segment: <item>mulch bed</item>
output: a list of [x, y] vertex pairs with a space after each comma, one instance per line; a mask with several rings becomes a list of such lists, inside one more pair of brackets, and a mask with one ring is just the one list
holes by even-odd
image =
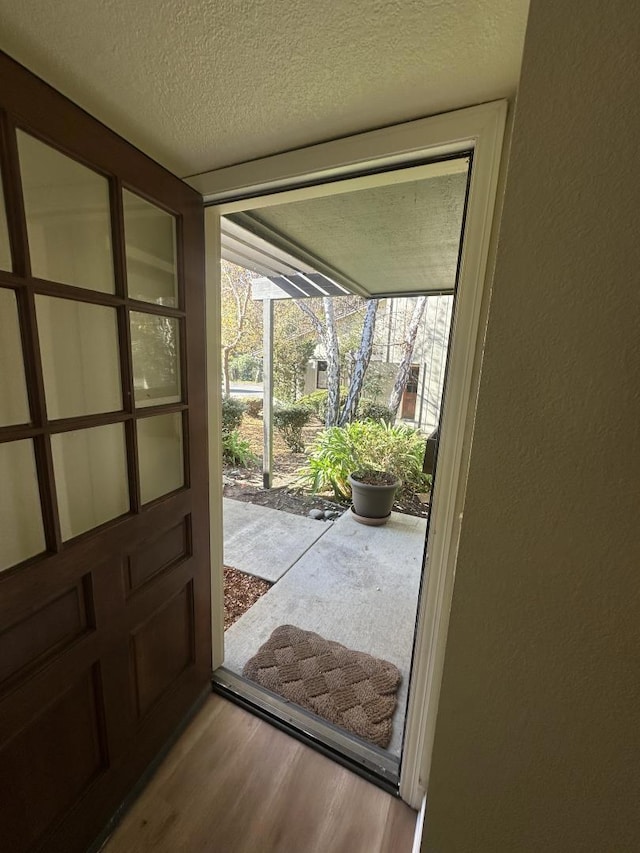
[[[242, 437], [248, 441], [251, 450], [257, 458], [257, 463], [246, 469], [231, 469], [225, 465], [225, 474], [229, 475], [235, 479], [240, 479], [256, 486], [262, 486], [263, 421], [261, 417], [256, 419], [245, 413], [243, 417], [239, 431]], [[274, 430], [273, 439], [273, 470], [274, 486], [289, 486], [299, 479], [299, 469], [306, 464], [307, 458], [306, 453], [296, 453], [290, 450], [278, 430]], [[304, 446], [308, 448], [312, 445], [317, 435], [324, 427], [321, 421], [315, 417], [302, 430]]]
[[310, 509], [332, 510], [341, 514], [347, 507], [322, 496], [305, 494], [294, 488], [283, 486], [265, 490], [249, 483], [236, 481], [225, 483], [224, 488], [224, 496], [232, 499], [255, 504], [301, 516], [307, 516]]
[[409, 515], [425, 518], [429, 517], [429, 504], [423, 504], [415, 494], [401, 494], [397, 495], [393, 507], [393, 511]]
[[224, 629], [226, 630], [235, 622], [263, 595], [268, 591], [272, 584], [266, 581], [241, 572], [229, 566], [224, 566], [224, 608], [225, 612]]
[[[327, 509], [341, 513], [348, 508], [348, 504], [342, 504], [325, 497], [304, 493], [293, 487], [282, 486], [266, 490], [262, 489], [254, 483], [241, 479], [236, 479], [228, 468], [225, 472], [226, 480], [223, 491], [224, 496], [232, 499], [256, 504], [302, 516], [307, 516], [310, 509]], [[429, 514], [429, 505], [421, 502], [415, 494], [398, 494], [393, 507], [394, 511], [414, 516], [427, 518]]]

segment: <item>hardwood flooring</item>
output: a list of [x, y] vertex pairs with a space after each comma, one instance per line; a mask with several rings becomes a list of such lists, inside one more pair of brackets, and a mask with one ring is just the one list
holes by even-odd
[[412, 846], [416, 815], [408, 806], [265, 722], [220, 697], [212, 695], [172, 749], [103, 849], [103, 853], [201, 853], [410, 853]]

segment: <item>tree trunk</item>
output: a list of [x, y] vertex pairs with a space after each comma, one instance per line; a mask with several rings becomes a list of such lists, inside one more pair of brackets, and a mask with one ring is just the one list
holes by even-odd
[[224, 397], [230, 397], [230, 385], [229, 366], [230, 346], [222, 347], [222, 371], [223, 377]]
[[340, 400], [340, 361], [339, 344], [333, 302], [332, 297], [323, 297], [324, 324], [306, 303], [304, 299], [295, 300], [295, 304], [309, 317], [316, 332], [325, 350], [327, 361], [327, 405], [325, 423], [327, 427], [338, 424]]
[[389, 408], [394, 418], [396, 417], [400, 404], [410, 373], [411, 365], [418, 331], [426, 306], [427, 296], [417, 298], [405, 338], [402, 345], [402, 357], [397, 371], [396, 376], [389, 400]]
[[325, 317], [325, 339], [324, 343], [327, 357], [327, 389], [328, 393], [325, 423], [326, 427], [337, 425], [340, 412], [340, 360], [339, 345], [332, 297], [323, 297], [323, 305]]
[[357, 352], [351, 378], [348, 394], [339, 421], [339, 425], [343, 426], [355, 419], [356, 413], [362, 390], [364, 378], [370, 361], [373, 347], [376, 317], [378, 305], [378, 300], [372, 299], [367, 303], [366, 311], [359, 348]]

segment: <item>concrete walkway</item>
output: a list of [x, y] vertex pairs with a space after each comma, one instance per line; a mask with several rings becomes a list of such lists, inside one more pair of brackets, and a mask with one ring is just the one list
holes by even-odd
[[[357, 524], [348, 511], [330, 526], [320, 521], [311, 521], [322, 533], [269, 591], [225, 633], [225, 666], [240, 674], [245, 663], [279, 624], [292, 624], [348, 646], [391, 661], [400, 669], [402, 676], [389, 751], [396, 756], [400, 755], [406, 707], [408, 682], [426, 528], [426, 519], [394, 513], [386, 526], [376, 528]], [[262, 542], [254, 542], [254, 573], [262, 577], [263, 565], [271, 561]], [[296, 516], [275, 511], [277, 515], [286, 515], [287, 536], [293, 539]], [[247, 563], [251, 556], [247, 546]]]
[[327, 531], [333, 522], [318, 521], [246, 502], [223, 498], [224, 561], [226, 565], [271, 582], [277, 582], [303, 554], [314, 543]]

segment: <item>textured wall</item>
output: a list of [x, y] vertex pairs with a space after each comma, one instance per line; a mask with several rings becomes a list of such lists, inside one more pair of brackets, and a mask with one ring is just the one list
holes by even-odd
[[615, 853], [640, 849], [640, 558], [638, 512], [640, 505], [640, 241], [638, 237], [638, 170], [640, 17], [636, 4], [617, 0], [604, 7], [595, 0], [532, 0], [494, 280], [428, 800], [423, 850], [438, 853], [572, 853], [576, 851]]

